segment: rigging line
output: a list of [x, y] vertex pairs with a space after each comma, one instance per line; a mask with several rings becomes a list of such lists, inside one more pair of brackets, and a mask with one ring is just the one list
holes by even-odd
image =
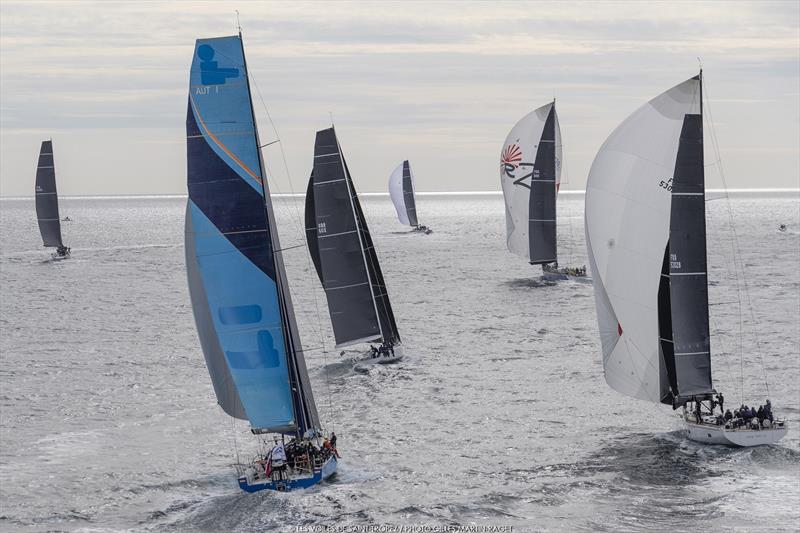
[[[568, 265], [573, 264], [573, 249], [576, 248], [574, 239], [574, 235], [572, 219], [572, 211], [570, 202], [568, 198], [564, 200], [566, 206], [569, 234], [568, 259]], [[565, 178], [561, 183], [567, 185], [565, 192], [570, 190], [570, 186], [569, 175], [565, 157], [563, 155], [563, 138], [560, 145], [562, 152], [561, 165]]]
[[[305, 224], [301, 217], [297, 202], [297, 197], [294, 192], [293, 182], [284, 150], [277, 127], [268, 109], [255, 76], [248, 72], [248, 76], [252, 79], [260, 101], [275, 135], [276, 140], [271, 144], [278, 143], [284, 168], [291, 193], [292, 202], [295, 212], [295, 220], [298, 224], [298, 229], [307, 249], [306, 260], [306, 265], [309, 272], [313, 272], [305, 229]], [[335, 429], [329, 376], [330, 370], [327, 356], [328, 352], [325, 346], [325, 340], [322, 329], [322, 324], [318, 294], [318, 289], [311, 280], [311, 292], [313, 296], [317, 321], [315, 328], [323, 354], [325, 371], [324, 372], [328, 403], [328, 418], [334, 431]]]
[[[731, 227], [734, 237], [732, 242], [734, 248], [738, 253], [745, 299], [750, 312], [750, 316], [752, 324], [753, 334], [759, 358], [762, 368], [764, 382], [767, 398], [770, 396], [767, 372], [764, 362], [762, 346], [758, 335], [756, 319], [752, 303], [749, 292], [749, 287], [745, 270], [746, 266], [742, 257], [738, 236], [735, 225], [730, 199], [728, 192], [728, 187], [718, 143], [718, 139], [715, 132], [713, 119], [710, 108], [708, 94], [707, 84], [702, 84], [705, 89], [706, 101], [706, 108], [708, 108], [709, 117], [708, 121], [710, 126], [713, 145], [719, 164], [719, 170], [725, 191], [727, 209]], [[743, 347], [740, 362], [742, 377], [742, 391], [744, 378], [743, 369]], [[740, 328], [743, 328], [743, 317], [741, 317], [742, 311], [740, 306]]]

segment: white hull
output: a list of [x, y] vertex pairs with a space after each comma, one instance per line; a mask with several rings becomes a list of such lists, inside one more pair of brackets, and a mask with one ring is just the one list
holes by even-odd
[[744, 447], [774, 444], [786, 435], [788, 429], [785, 425], [773, 428], [757, 430], [749, 429], [726, 429], [722, 426], [703, 424], [698, 424], [684, 420], [689, 439], [700, 443]]

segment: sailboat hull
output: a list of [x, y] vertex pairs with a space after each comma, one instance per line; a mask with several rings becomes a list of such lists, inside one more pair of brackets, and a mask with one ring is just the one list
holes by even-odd
[[745, 429], [727, 430], [723, 427], [704, 424], [698, 424], [685, 421], [687, 435], [690, 440], [706, 444], [713, 444], [740, 447], [748, 447], [772, 444], [776, 443], [786, 435], [787, 429], [785, 425], [772, 428], [759, 430]]
[[332, 455], [319, 469], [315, 468], [312, 476], [275, 481], [270, 479], [256, 480], [251, 480], [246, 476], [241, 476], [238, 480], [240, 488], [246, 492], [251, 493], [258, 492], [264, 490], [271, 490], [281, 492], [289, 492], [295, 490], [309, 488], [325, 480], [334, 474], [336, 471], [338, 463], [336, 457]]

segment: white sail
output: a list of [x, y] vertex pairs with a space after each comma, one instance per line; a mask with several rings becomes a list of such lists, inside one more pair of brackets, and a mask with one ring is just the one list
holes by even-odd
[[636, 398], [658, 402], [670, 392], [660, 352], [658, 310], [658, 291], [670, 226], [671, 180], [675, 167], [680, 134], [685, 115], [700, 113], [700, 81], [695, 77], [676, 86], [645, 104], [618, 126], [601, 147], [592, 165], [587, 183], [585, 214], [586, 239], [593, 280], [606, 382], [619, 392]]
[[552, 107], [555, 121], [555, 172], [556, 188], [560, 183], [560, 174], [562, 157], [560, 128], [554, 107], [555, 103], [551, 102], [525, 115], [510, 131], [503, 145], [500, 164], [500, 174], [506, 209], [507, 245], [509, 251], [530, 260], [530, 238], [529, 233], [531, 193], [531, 180], [533, 176], [533, 167], [545, 124]]
[[395, 207], [399, 221], [404, 225], [410, 225], [404, 198], [403, 181], [403, 171], [404, 163], [400, 163], [396, 169], [391, 173], [389, 181], [389, 191], [391, 199]]

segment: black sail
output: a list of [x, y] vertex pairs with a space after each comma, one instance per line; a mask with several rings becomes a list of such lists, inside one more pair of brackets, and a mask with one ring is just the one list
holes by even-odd
[[360, 228], [365, 257], [375, 300], [375, 306], [378, 314], [383, 340], [398, 345], [401, 341], [382, 272], [379, 263], [376, 251], [358, 198], [346, 163], [343, 159], [347, 179], [351, 190], [355, 213], [357, 222]]
[[557, 261], [556, 240], [556, 203], [555, 118], [555, 108], [553, 104], [545, 122], [541, 138], [538, 146], [531, 179], [531, 189], [529, 199], [529, 232], [530, 264], [550, 263]]
[[687, 114], [683, 122], [673, 179], [669, 241], [669, 286], [670, 318], [672, 329], [672, 343], [674, 362], [675, 404], [681, 404], [694, 397], [708, 397], [713, 391], [711, 374], [705, 214], [703, 140], [702, 114]]
[[333, 128], [317, 131], [315, 144], [313, 171], [310, 180], [306, 208], [306, 223], [309, 245], [327, 300], [337, 347], [378, 340], [383, 336], [364, 250], [354, 207], [355, 193], [351, 189], [342, 154]]
[[42, 141], [37, 165], [35, 191], [36, 208], [38, 223], [44, 246], [49, 247], [63, 247], [60, 224], [52, 145], [52, 140]]
[[403, 162], [403, 170], [402, 183], [404, 202], [410, 226], [418, 227], [418, 221], [416, 211], [413, 185], [410, 168], [408, 159]]

